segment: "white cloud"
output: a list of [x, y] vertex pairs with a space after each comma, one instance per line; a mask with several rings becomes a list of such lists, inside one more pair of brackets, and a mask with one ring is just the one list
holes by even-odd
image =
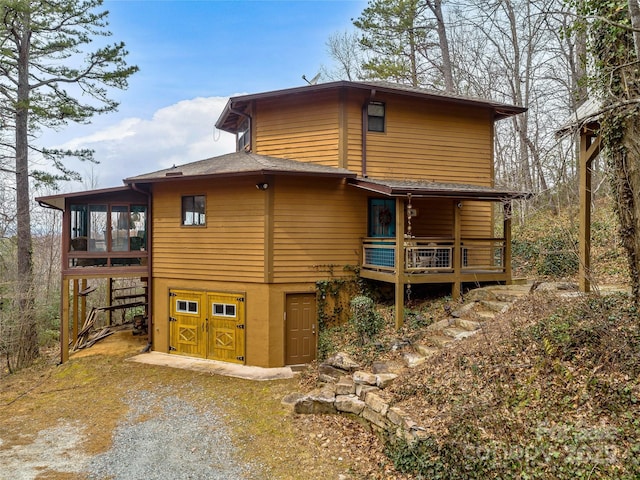
[[105, 187], [121, 185], [124, 178], [155, 171], [176, 164], [184, 164], [234, 151], [234, 136], [225, 132], [214, 131], [214, 125], [227, 101], [227, 97], [200, 97], [189, 100], [185, 100], [157, 110], [149, 120], [138, 118], [126, 118], [113, 125], [87, 135], [70, 139], [59, 147], [72, 149], [81, 148], [89, 148], [95, 151], [95, 157], [100, 163], [92, 167], [88, 165], [81, 165], [76, 168], [82, 173], [92, 169], [98, 184], [92, 187]]

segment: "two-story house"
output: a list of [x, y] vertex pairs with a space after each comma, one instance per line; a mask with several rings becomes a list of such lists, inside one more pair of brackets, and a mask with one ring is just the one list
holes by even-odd
[[38, 198], [41, 204], [63, 210], [62, 329], [63, 362], [66, 358], [70, 332], [76, 332], [79, 319], [77, 296], [86, 278], [143, 277], [148, 283], [149, 335], [153, 350], [267, 367], [306, 363], [316, 358], [316, 281], [332, 276], [352, 275], [344, 266], [357, 266], [362, 277], [395, 285], [396, 324], [402, 321], [406, 285], [426, 283], [450, 284], [456, 297], [466, 282], [510, 282], [510, 201], [524, 195], [494, 186], [494, 122], [524, 112], [523, 108], [381, 82], [340, 81], [230, 98], [215, 126], [237, 136], [237, 152], [124, 179], [123, 187]]

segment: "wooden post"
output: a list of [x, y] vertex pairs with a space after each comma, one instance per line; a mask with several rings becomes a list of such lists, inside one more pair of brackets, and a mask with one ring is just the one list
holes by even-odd
[[511, 229], [512, 223], [512, 201], [506, 201], [503, 206], [503, 226], [504, 248], [503, 268], [506, 275], [506, 284], [508, 285], [512, 284], [512, 267], [511, 269], [512, 255], [511, 247], [512, 239]]
[[[113, 302], [113, 279], [108, 277], [107, 282], [107, 306], [111, 306]], [[110, 326], [112, 325], [112, 310], [110, 309], [108, 310], [107, 311], [107, 325]]]
[[454, 277], [454, 281], [452, 287], [452, 299], [455, 301], [461, 296], [462, 292], [461, 269], [462, 253], [461, 230], [461, 220], [463, 204], [461, 200], [453, 200], [454, 229], [453, 263]]
[[65, 363], [69, 358], [69, 282], [63, 275], [61, 284], [62, 284], [61, 312], [60, 327], [61, 331], [60, 340], [60, 348], [61, 346], [60, 359], [61, 363]]
[[72, 338], [73, 342], [77, 342], [80, 321], [79, 300], [79, 291], [80, 291], [78, 279], [73, 279], [73, 315]]
[[[80, 301], [81, 302], [80, 309], [80, 317], [84, 323], [87, 314], [86, 311], [86, 294], [81, 296]], [[81, 285], [81, 291], [86, 291], [87, 287], [87, 279], [83, 277]]]
[[581, 131], [580, 139], [579, 178], [580, 204], [579, 263], [579, 290], [583, 292], [589, 292], [591, 288], [591, 264], [590, 259], [591, 243], [590, 239], [591, 223], [592, 179], [592, 162], [596, 158], [600, 151], [600, 135], [594, 136], [594, 130], [584, 127]]
[[399, 197], [396, 200], [396, 234], [395, 257], [395, 326], [398, 331], [403, 326], [404, 320], [404, 299], [405, 277], [405, 251], [404, 244], [405, 244], [404, 219], [405, 215], [404, 200]]

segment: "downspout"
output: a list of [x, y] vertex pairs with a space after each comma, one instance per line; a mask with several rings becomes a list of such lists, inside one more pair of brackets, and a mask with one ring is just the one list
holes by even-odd
[[150, 249], [152, 237], [151, 233], [152, 229], [152, 196], [149, 192], [138, 187], [136, 183], [131, 183], [130, 186], [133, 190], [146, 196], [147, 198], [148, 213], [147, 224], [147, 244], [146, 246], [147, 252], [147, 314], [148, 342], [143, 351], [144, 352], [151, 350], [153, 337], [153, 331], [151, 318], [153, 318], [152, 305], [153, 292], [152, 283], [152, 247]]
[[367, 178], [367, 143], [368, 121], [368, 107], [369, 103], [373, 100], [376, 94], [376, 90], [372, 89], [370, 93], [369, 99], [363, 104], [362, 111], [362, 143], [361, 174], [363, 178]]

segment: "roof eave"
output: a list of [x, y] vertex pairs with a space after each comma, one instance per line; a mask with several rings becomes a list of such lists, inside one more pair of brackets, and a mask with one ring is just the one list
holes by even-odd
[[141, 184], [169, 182], [183, 180], [226, 178], [254, 176], [279, 175], [286, 176], [297, 176], [346, 178], [356, 178], [356, 173], [338, 172], [333, 173], [329, 172], [311, 172], [305, 171], [295, 172], [277, 169], [263, 169], [259, 170], [240, 172], [210, 173], [190, 175], [169, 175], [154, 177], [143, 179], [136, 177], [124, 179], [125, 184], [129, 185], [134, 184]]
[[494, 109], [494, 120], [498, 121], [527, 111], [527, 108], [481, 99], [477, 99], [443, 95], [426, 91], [421, 92], [401, 89], [383, 85], [374, 84], [366, 82], [352, 82], [344, 80], [308, 85], [253, 94], [244, 95], [230, 98], [224, 108], [216, 124], [216, 128], [232, 133], [237, 133], [228, 123], [229, 115], [233, 114], [233, 103], [245, 104], [254, 100], [260, 100], [304, 93], [313, 93], [324, 90], [346, 88], [358, 90], [369, 90], [411, 97], [421, 98], [465, 105], [474, 105]]
[[380, 194], [392, 197], [406, 197], [411, 193], [412, 197], [433, 198], [449, 198], [485, 201], [500, 201], [507, 200], [526, 199], [530, 198], [533, 194], [526, 192], [504, 191], [500, 190], [486, 191], [470, 191], [463, 189], [458, 190], [433, 188], [391, 187], [393, 186], [358, 180], [348, 182], [353, 186]]

